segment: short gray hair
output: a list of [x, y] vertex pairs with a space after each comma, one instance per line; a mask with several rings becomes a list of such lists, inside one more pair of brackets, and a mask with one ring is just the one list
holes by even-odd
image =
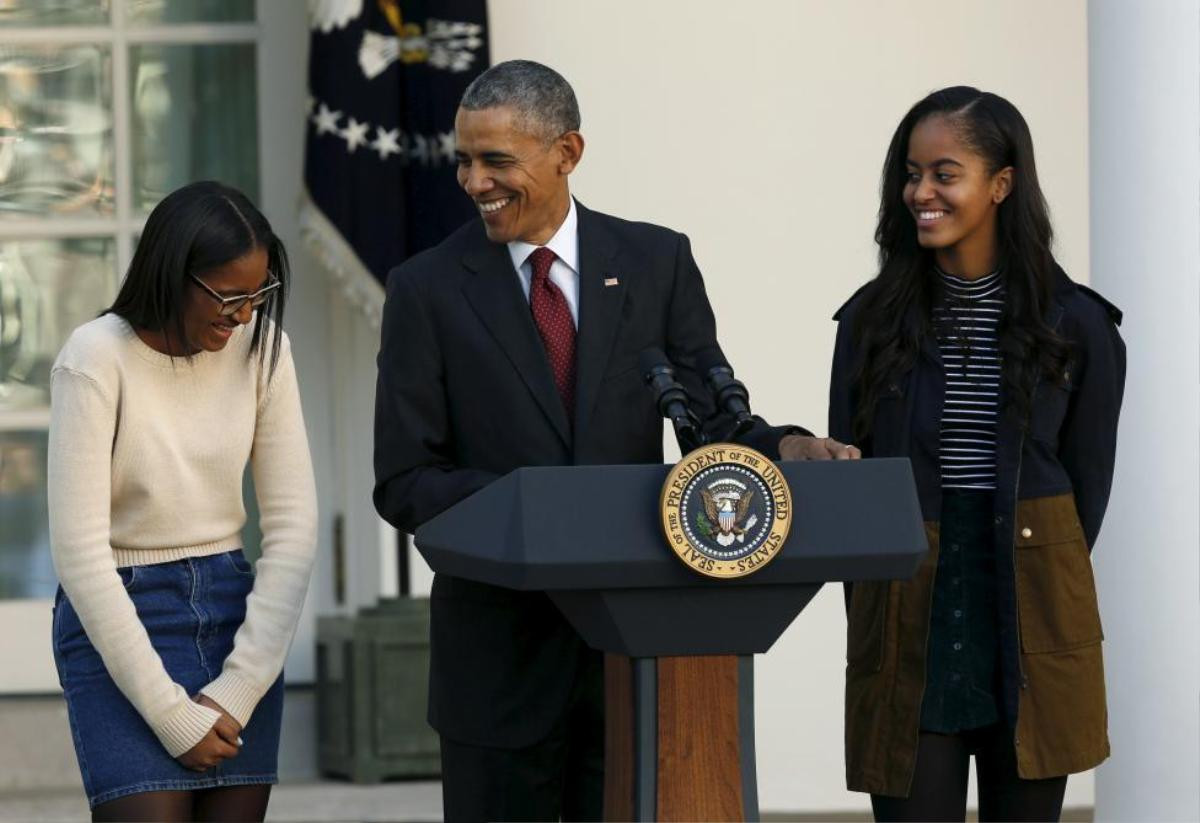
[[497, 107], [508, 107], [514, 109], [519, 126], [529, 133], [551, 140], [567, 132], [580, 129], [581, 119], [578, 104], [572, 87], [559, 73], [541, 63], [525, 60], [513, 60], [497, 64], [479, 75], [467, 88], [460, 103], [461, 108], [472, 111]]

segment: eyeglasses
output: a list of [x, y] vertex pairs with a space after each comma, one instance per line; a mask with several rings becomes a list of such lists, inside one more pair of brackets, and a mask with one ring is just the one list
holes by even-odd
[[218, 310], [219, 316], [227, 317], [236, 314], [248, 300], [252, 308], [259, 308], [271, 297], [273, 292], [281, 286], [281, 281], [272, 273], [268, 272], [269, 284], [251, 294], [244, 294], [225, 297], [215, 291], [195, 275], [188, 274], [190, 278], [220, 304]]

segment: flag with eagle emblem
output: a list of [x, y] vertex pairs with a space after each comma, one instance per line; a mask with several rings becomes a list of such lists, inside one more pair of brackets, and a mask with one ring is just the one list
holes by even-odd
[[455, 178], [453, 121], [459, 99], [469, 83], [489, 65], [486, 25], [486, 0], [309, 0], [310, 39], [308, 112], [304, 177], [307, 195], [301, 207], [301, 230], [325, 266], [340, 280], [344, 292], [377, 326], [382, 308], [384, 280], [388, 270], [416, 252], [435, 245], [475, 213], [468, 198], [458, 189]]

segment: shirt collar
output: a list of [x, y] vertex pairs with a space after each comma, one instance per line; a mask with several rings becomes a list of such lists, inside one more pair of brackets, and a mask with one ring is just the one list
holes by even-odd
[[[579, 254], [578, 249], [577, 213], [575, 199], [572, 196], [569, 200], [569, 208], [566, 217], [554, 235], [545, 245], [553, 251], [559, 260], [577, 274], [579, 270], [578, 261]], [[507, 244], [511, 259], [515, 268], [519, 271], [529, 256], [538, 246], [521, 241], [514, 241]]]

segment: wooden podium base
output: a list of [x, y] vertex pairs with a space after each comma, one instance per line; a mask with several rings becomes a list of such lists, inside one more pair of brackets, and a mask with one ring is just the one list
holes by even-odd
[[753, 683], [753, 656], [745, 655], [634, 658], [605, 654], [606, 719], [605, 792], [605, 820], [714, 821], [758, 821], [754, 742]]

